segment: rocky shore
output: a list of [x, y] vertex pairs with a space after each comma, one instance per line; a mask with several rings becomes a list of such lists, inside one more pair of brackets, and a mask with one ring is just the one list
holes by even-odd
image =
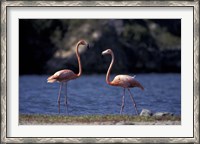
[[175, 114], [168, 112], [160, 112], [152, 113], [151, 110], [146, 109], [142, 109], [141, 114], [140, 112], [140, 116], [154, 116], [158, 117], [167, 116], [172, 116]]
[[90, 123], [84, 122], [74, 122], [58, 123], [39, 123], [36, 121], [32, 121], [26, 122], [28, 121], [24, 121], [20, 122], [20, 125], [181, 125], [181, 121], [163, 121], [147, 122], [138, 122], [124, 121], [114, 122], [116, 121], [100, 122], [88, 122]]

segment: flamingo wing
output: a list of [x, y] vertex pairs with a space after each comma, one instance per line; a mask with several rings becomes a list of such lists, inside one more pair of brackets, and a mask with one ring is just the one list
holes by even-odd
[[144, 88], [134, 77], [136, 76], [132, 77], [128, 75], [118, 75], [113, 79], [114, 80], [110, 83], [115, 86], [120, 86], [125, 88], [138, 87], [142, 89], [143, 91], [144, 89]]
[[133, 79], [129, 79], [129, 82], [130, 86], [128, 87], [137, 87], [142, 89], [143, 91], [144, 89], [144, 88], [136, 79], [132, 78]]
[[48, 76], [47, 82], [52, 83], [56, 81], [61, 82], [68, 81], [72, 79], [75, 79], [77, 77], [75, 73], [73, 71], [66, 69], [64, 70], [57, 71], [54, 75], [53, 75], [49, 77]]

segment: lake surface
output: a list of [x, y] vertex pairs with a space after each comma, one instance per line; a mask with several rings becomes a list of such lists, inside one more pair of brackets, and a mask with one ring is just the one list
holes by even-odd
[[[119, 87], [110, 86], [106, 84], [105, 79], [105, 75], [82, 75], [81, 77], [72, 81], [68, 82], [67, 87], [67, 93], [69, 106], [68, 109], [70, 115], [98, 115], [115, 114], [119, 114], [121, 106], [121, 101], [123, 93], [123, 89]], [[142, 109], [150, 109], [153, 113], [158, 112], [171, 112], [177, 115], [181, 115], [181, 74], [138, 74], [135, 78], [144, 86], [145, 90], [143, 91], [138, 88], [132, 88], [131, 91], [133, 95], [136, 102], [139, 113], [140, 113]], [[47, 83], [46, 80], [49, 77], [46, 75], [39, 76], [35, 75], [24, 75], [19, 77], [19, 112], [22, 114], [49, 114], [53, 115], [58, 114], [58, 109], [57, 100], [60, 83]], [[134, 115], [136, 114], [128, 92], [126, 90], [125, 101], [125, 105], [123, 114]], [[64, 86], [61, 95], [61, 115], [68, 115], [65, 111], [64, 98]], [[111, 75], [111, 79], [116, 75]]]

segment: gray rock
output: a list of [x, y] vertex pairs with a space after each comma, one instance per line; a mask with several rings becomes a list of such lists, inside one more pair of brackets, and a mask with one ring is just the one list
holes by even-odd
[[152, 116], [152, 112], [150, 110], [146, 109], [142, 109], [141, 114], [140, 112], [140, 116]]
[[175, 114], [168, 112], [157, 112], [152, 116], [173, 116]]
[[114, 125], [125, 125], [125, 122], [123, 121], [119, 121], [121, 122], [118, 122]]

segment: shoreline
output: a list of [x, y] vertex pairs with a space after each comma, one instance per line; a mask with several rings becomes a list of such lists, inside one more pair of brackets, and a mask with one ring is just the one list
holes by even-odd
[[67, 123], [44, 123], [40, 124], [37, 122], [22, 122], [18, 125], [181, 125], [181, 121], [165, 121], [159, 122], [161, 121], [149, 122], [127, 122], [129, 121], [123, 122], [125, 121], [113, 122], [109, 121], [107, 122], [92, 122], [88, 123], [84, 122], [80, 123], [81, 122]]
[[52, 115], [47, 115], [27, 114], [20, 114], [19, 117], [19, 125], [181, 125], [181, 116], [140, 116], [120, 115], [105, 115], [99, 116], [101, 115], [72, 116]]

